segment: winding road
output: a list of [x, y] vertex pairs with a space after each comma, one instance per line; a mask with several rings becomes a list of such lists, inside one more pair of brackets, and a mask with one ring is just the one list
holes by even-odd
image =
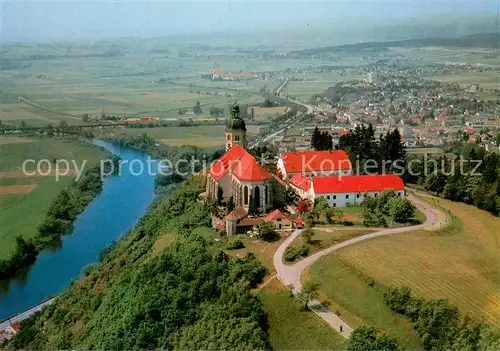
[[[385, 229], [351, 239], [325, 249], [305, 258], [294, 265], [285, 265], [283, 262], [284, 253], [286, 249], [302, 232], [302, 230], [295, 230], [279, 247], [273, 257], [273, 263], [276, 270], [278, 279], [286, 286], [293, 286], [293, 292], [296, 294], [300, 293], [302, 287], [300, 278], [303, 271], [310, 266], [320, 258], [350, 245], [367, 240], [379, 237], [422, 229], [431, 231], [443, 229], [447, 222], [447, 216], [439, 210], [432, 207], [427, 203], [413, 195], [409, 195], [408, 198], [426, 217], [426, 221], [422, 224], [413, 226], [390, 229]], [[347, 339], [350, 335], [353, 329], [336, 314], [329, 310], [316, 300], [311, 300], [308, 305], [311, 310], [319, 316], [335, 330], [339, 332]], [[342, 325], [342, 332], [339, 331]]]

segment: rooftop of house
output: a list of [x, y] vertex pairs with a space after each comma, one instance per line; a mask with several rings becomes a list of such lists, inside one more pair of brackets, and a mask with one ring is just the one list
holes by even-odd
[[290, 220], [290, 218], [285, 214], [278, 209], [277, 209], [273, 211], [266, 216], [265, 219], [267, 221], [275, 219], [283, 219]]
[[308, 177], [301, 175], [303, 174], [298, 173], [291, 178], [289, 182], [294, 186], [304, 191], [308, 191], [310, 189], [311, 185], [311, 179]]
[[332, 150], [330, 151], [314, 151], [292, 152], [285, 153], [280, 156], [283, 162], [286, 172], [290, 173], [327, 171], [344, 170], [351, 170], [352, 166], [348, 156], [344, 150]]
[[403, 181], [399, 176], [392, 174], [385, 175], [370, 175], [346, 176], [313, 177], [312, 181], [314, 192], [317, 194], [340, 193], [359, 193], [377, 191], [382, 191], [387, 189], [398, 190], [404, 190], [405, 188]]

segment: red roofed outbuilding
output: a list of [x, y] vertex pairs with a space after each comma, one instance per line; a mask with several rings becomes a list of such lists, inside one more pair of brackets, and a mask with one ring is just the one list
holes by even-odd
[[341, 150], [333, 150], [329, 151], [315, 151], [291, 152], [283, 153], [278, 160], [278, 168], [283, 176], [286, 178], [290, 178], [297, 174], [316, 176], [337, 175], [348, 175], [352, 173], [352, 166], [349, 158], [345, 151]]
[[[370, 175], [348, 176], [337, 176], [315, 177], [311, 179], [300, 175], [294, 176], [290, 182], [293, 190], [299, 187], [300, 191], [296, 191], [301, 198], [308, 199], [312, 201], [319, 198], [325, 198], [331, 206], [338, 207], [344, 207], [350, 204], [359, 204], [363, 202], [365, 196], [370, 196], [375, 197], [381, 192], [387, 189], [394, 190], [397, 194], [403, 198], [405, 197], [405, 187], [403, 181], [398, 175], [391, 174], [385, 175]], [[307, 190], [308, 182], [311, 182]], [[300, 189], [301, 184], [305, 186]]]
[[289, 217], [278, 209], [277, 209], [265, 216], [265, 221], [273, 223], [273, 224], [277, 230], [292, 229], [293, 227], [293, 223], [290, 217]]

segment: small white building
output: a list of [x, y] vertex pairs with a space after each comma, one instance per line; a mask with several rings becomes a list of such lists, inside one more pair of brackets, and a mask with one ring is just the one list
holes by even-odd
[[354, 205], [361, 204], [366, 196], [376, 197], [381, 192], [387, 189], [392, 189], [403, 198], [406, 196], [404, 184], [402, 180], [399, 176], [393, 174], [383, 175], [340, 176], [309, 177], [298, 174], [290, 179], [289, 185], [301, 198], [313, 201], [319, 198], [325, 198], [332, 207], [345, 207], [349, 205]]
[[352, 173], [352, 165], [348, 156], [344, 150], [331, 150], [329, 151], [315, 151], [289, 152], [281, 154], [277, 163], [278, 172], [284, 180], [298, 174], [309, 176], [349, 175]]

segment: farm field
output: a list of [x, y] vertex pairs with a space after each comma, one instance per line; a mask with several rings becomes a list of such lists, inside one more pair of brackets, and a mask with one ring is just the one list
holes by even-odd
[[[110, 136], [117, 137], [121, 135], [134, 136], [146, 134], [159, 142], [170, 146], [193, 145], [203, 148], [222, 147], [225, 145], [224, 133], [225, 125], [210, 125], [202, 126], [182, 127], [178, 126], [166, 127], [140, 128], [106, 129], [96, 134], [97, 136], [102, 137]], [[259, 128], [256, 126], [247, 126], [247, 136], [257, 135]]]
[[463, 72], [459, 74], [448, 75], [444, 76], [439, 76], [429, 77], [434, 80], [450, 83], [458, 83], [460, 86], [465, 88], [474, 83], [479, 84], [479, 88], [490, 89], [498, 89], [500, 86], [500, 80], [497, 75], [493, 72]]
[[[330, 87], [342, 81], [353, 80], [360, 80], [364, 78], [361, 76], [343, 76], [331, 73], [323, 73], [321, 74], [311, 74], [304, 77], [304, 80], [300, 81], [290, 81], [286, 89], [289, 95], [293, 96], [303, 101], [309, 101], [311, 97], [315, 94], [319, 94], [323, 92]], [[307, 80], [312, 79], [314, 80]]]
[[348, 303], [338, 284], [326, 283], [336, 281], [334, 275], [339, 274], [336, 269], [323, 272], [321, 267], [335, 267], [341, 264], [363, 274], [386, 286], [409, 286], [417, 296], [434, 299], [441, 298], [448, 299], [451, 304], [455, 305], [463, 312], [491, 324], [500, 325], [500, 247], [500, 219], [486, 212], [465, 204], [439, 199], [439, 205], [445, 209], [450, 211], [458, 218], [452, 228], [443, 230], [441, 234], [419, 231], [381, 238], [357, 244], [346, 248], [318, 263], [311, 270], [313, 276], [320, 277], [320, 272], [326, 279], [323, 288], [338, 289], [331, 292], [331, 296], [349, 310]]
[[[80, 168], [83, 161], [87, 159], [87, 165], [96, 164], [101, 159], [106, 157], [107, 153], [84, 143], [70, 142], [52, 139], [30, 139], [26, 142], [21, 142], [12, 137], [11, 143], [5, 143], [6, 137], [2, 137], [3, 142], [0, 146], [0, 152], [2, 156], [0, 163], [0, 226], [0, 259], [7, 258], [14, 244], [14, 238], [20, 235], [27, 238], [34, 237], [39, 224], [44, 218], [53, 198], [67, 185], [74, 180], [74, 176], [60, 176], [58, 182], [53, 175], [44, 177], [39, 175], [27, 177], [23, 175], [21, 171], [23, 161], [27, 159], [39, 160], [46, 159], [50, 161], [57, 159], [66, 159], [70, 161], [75, 160]], [[32, 163], [28, 168], [31, 172], [34, 168]], [[5, 189], [10, 189], [9, 194]]]
[[474, 64], [479, 63], [492, 66], [498, 66], [498, 57], [496, 57], [497, 51], [490, 49], [473, 48], [469, 49], [448, 47], [442, 47], [430, 46], [428, 47], [394, 47], [390, 48], [390, 51], [407, 56], [414, 60], [424, 64], [436, 64], [441, 63], [443, 64], [452, 62], [457, 63], [463, 63]]
[[329, 328], [329, 326], [325, 323], [312, 312], [308, 310], [304, 310], [298, 301], [289, 295], [291, 294], [274, 278], [269, 284], [259, 291], [258, 296], [262, 303], [262, 307], [268, 316], [269, 326], [269, 336], [271, 344], [275, 350], [338, 350], [343, 349], [345, 341], [343, 337]]

